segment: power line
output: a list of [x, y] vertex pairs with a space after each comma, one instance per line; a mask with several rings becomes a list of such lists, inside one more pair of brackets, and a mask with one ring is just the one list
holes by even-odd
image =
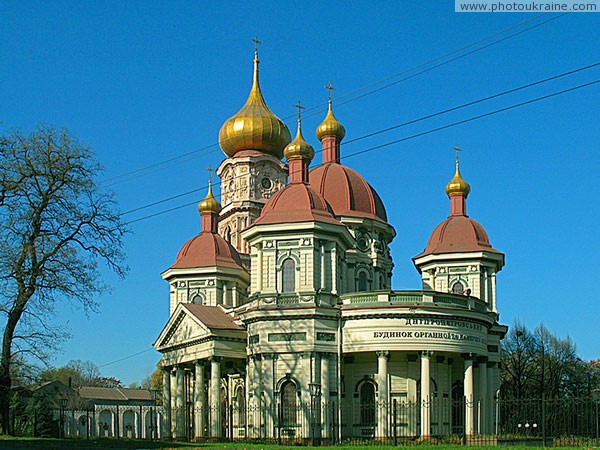
[[523, 106], [541, 101], [550, 98], [590, 86], [595, 84], [600, 83], [600, 78], [591, 82], [586, 83], [573, 87], [539, 97], [492, 111], [446, 125], [415, 134], [407, 137], [392, 141], [346, 155], [343, 159], [348, 158], [372, 151], [395, 144], [433, 133], [470, 122]]
[[508, 90], [486, 97], [444, 110], [396, 125], [380, 130], [361, 136], [345, 142], [343, 144], [348, 144], [390, 131], [428, 119], [452, 112], [487, 101], [532, 87], [570, 75], [590, 69], [599, 66], [600, 62], [598, 62], [569, 71]]
[[[399, 139], [382, 144], [352, 153], [345, 156], [340, 159], [345, 159], [376, 150], [392, 145], [410, 140], [470, 122], [520, 107], [534, 103], [593, 85], [600, 83], [600, 78], [593, 81], [542, 96], [512, 105], [465, 119], [453, 123], [438, 127], [418, 133]], [[149, 215], [126, 223], [126, 225], [158, 216], [190, 205], [196, 203], [196, 201], [182, 205], [160, 212]]]
[[[395, 81], [373, 90], [342, 102], [339, 102], [339, 98], [349, 97], [350, 93], [337, 98], [336, 106], [338, 107], [378, 92], [400, 83], [411, 79], [466, 57], [512, 38], [564, 16], [570, 13], [564, 13], [557, 16], [551, 17], [547, 20], [524, 29], [498, 40], [483, 46], [430, 67], [422, 70], [416, 73]], [[458, 52], [454, 51], [430, 61], [406, 70], [389, 78], [392, 78], [411, 71], [417, 68], [425, 66], [433, 62]], [[533, 19], [529, 19], [500, 32], [494, 34], [493, 36], [501, 34], [508, 30], [516, 27]], [[488, 39], [487, 37], [476, 42], [480, 43]], [[307, 117], [311, 117], [318, 113], [304, 115]], [[534, 18], [538, 18], [549, 13], [545, 13]], [[462, 48], [465, 49], [473, 45], [469, 45]], [[317, 106], [321, 107], [327, 103], [324, 103]], [[355, 91], [356, 92], [363, 90], [362, 88]], [[315, 108], [309, 108], [310, 111]], [[380, 82], [372, 84], [374, 85]]]
[[[217, 150], [218, 143], [214, 143], [207, 146], [140, 168], [103, 180], [103, 183], [112, 182], [106, 185], [111, 186], [142, 177], [183, 163], [202, 156], [202, 151], [209, 150], [203, 154], [211, 153]], [[370, 95], [448, 64], [500, 43], [562, 17], [569, 13], [563, 13], [536, 24], [479, 48], [440, 63], [416, 73], [345, 101], [336, 103], [340, 106]], [[405, 70], [338, 97], [338, 99], [346, 98], [389, 80], [425, 66], [472, 47], [549, 14], [545, 13], [513, 25], [476, 41], [465, 46], [424, 62]], [[307, 112], [323, 107], [326, 102], [306, 109]], [[311, 117], [319, 113], [306, 114], [305, 117]], [[284, 121], [290, 119], [296, 115], [284, 117]]]
[[[355, 142], [387, 132], [420, 122], [481, 103], [523, 90], [594, 68], [600, 66], [600, 62], [596, 62], [591, 64], [565, 72], [530, 83], [513, 88], [485, 97], [434, 113], [405, 122], [383, 129], [375, 131], [342, 143], [342, 145], [346, 145]], [[144, 205], [122, 213], [121, 216], [145, 209], [194, 193], [206, 190], [209, 186], [205, 186], [200, 188], [195, 189]], [[169, 212], [178, 209], [191, 205], [196, 202], [192, 202], [168, 210]], [[127, 224], [134, 223], [145, 218], [129, 221]], [[322, 148], [315, 151], [316, 154], [322, 152]]]
[[98, 366], [98, 368], [101, 368], [126, 360], [150, 351], [154, 350], [154, 348], [151, 348], [144, 350], [116, 360], [106, 363], [102, 365]]
[[135, 212], [170, 201], [187, 195], [208, 189], [208, 186], [195, 189], [179, 194], [170, 197], [145, 205], [129, 210], [120, 214], [123, 216]]

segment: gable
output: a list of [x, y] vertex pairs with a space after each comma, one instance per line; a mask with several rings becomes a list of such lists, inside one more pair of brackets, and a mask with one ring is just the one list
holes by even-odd
[[191, 315], [186, 309], [178, 308], [178, 311], [171, 317], [156, 343], [155, 348], [160, 351], [167, 348], [183, 345], [190, 342], [201, 340], [208, 339], [214, 336], [210, 329], [203, 324]]

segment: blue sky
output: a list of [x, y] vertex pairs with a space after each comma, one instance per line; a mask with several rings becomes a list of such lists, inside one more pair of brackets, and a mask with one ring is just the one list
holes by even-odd
[[[207, 166], [217, 167], [225, 155], [215, 146], [220, 125], [243, 105], [250, 86], [254, 35], [261, 40], [261, 88], [271, 109], [293, 127], [296, 101], [318, 109], [308, 112], [303, 122], [304, 136], [318, 149], [314, 130], [325, 115], [326, 82], [336, 85], [336, 117], [347, 127], [346, 141], [404, 122], [600, 61], [600, 14], [548, 15], [538, 19], [534, 14], [458, 14], [452, 1], [359, 2], [323, 1], [188, 2], [184, 1], [77, 2], [5, 1], [0, 5], [0, 134], [18, 126], [27, 131], [40, 122], [65, 127], [93, 148], [106, 169], [105, 180], [193, 151], [190, 157], [157, 166], [160, 170], [105, 182], [116, 194], [123, 212], [207, 185]], [[598, 358], [598, 228], [600, 220], [598, 172], [600, 168], [598, 112], [600, 83], [560, 96], [345, 159], [344, 163], [356, 169], [379, 191], [398, 234], [392, 245], [395, 289], [418, 289], [421, 281], [410, 259], [422, 251], [434, 226], [447, 217], [450, 205], [443, 189], [453, 174], [454, 144], [462, 146], [461, 173], [472, 186], [467, 212], [485, 227], [495, 248], [506, 253], [506, 266], [498, 277], [498, 303], [502, 323], [510, 324], [517, 318], [532, 328], [542, 322], [556, 334], [573, 338], [583, 359]], [[100, 298], [101, 311], [87, 319], [78, 308], [64, 307], [56, 321], [67, 324], [73, 336], [52, 362], [59, 366], [71, 359], [93, 360], [106, 376], [115, 376], [127, 384], [148, 377], [160, 356], [150, 348], [168, 318], [168, 286], [159, 275], [173, 262], [180, 245], [199, 231], [200, 221], [194, 205], [132, 224], [125, 248], [131, 272], [123, 282], [107, 273], [113, 292]], [[580, 73], [412, 125], [342, 146], [342, 156], [581, 84], [600, 79], [600, 66]], [[528, 31], [380, 91], [342, 104], [348, 94], [532, 18], [515, 31], [555, 18]], [[202, 191], [124, 216], [128, 221], [203, 198]], [[490, 43], [493, 39], [453, 55], [458, 55]], [[111, 364], [138, 352], [142, 354]]]

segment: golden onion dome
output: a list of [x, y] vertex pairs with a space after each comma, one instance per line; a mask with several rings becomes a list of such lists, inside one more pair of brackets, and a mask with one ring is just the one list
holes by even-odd
[[446, 186], [446, 192], [448, 196], [457, 195], [462, 195], [466, 198], [470, 191], [470, 186], [462, 177], [460, 173], [458, 155], [456, 161], [456, 168], [454, 176]]
[[198, 203], [198, 209], [200, 213], [212, 213], [216, 214], [221, 213], [222, 207], [218, 200], [213, 196], [212, 189], [212, 184], [209, 180], [209, 186], [207, 196], [203, 200]]
[[288, 161], [293, 158], [297, 158], [300, 157], [306, 160], [311, 161], [315, 154], [314, 148], [310, 144], [306, 142], [302, 134], [301, 127], [301, 122], [299, 118], [298, 125], [297, 134], [293, 141], [286, 146], [284, 150], [284, 155]]
[[327, 114], [325, 118], [321, 124], [317, 127], [316, 134], [317, 138], [321, 140], [325, 137], [330, 136], [337, 137], [340, 142], [345, 136], [345, 129], [343, 125], [337, 120], [332, 111], [332, 103], [329, 99], [329, 105]]
[[255, 53], [253, 80], [251, 91], [245, 104], [240, 111], [225, 122], [219, 131], [219, 143], [224, 153], [230, 157], [243, 150], [255, 150], [273, 155], [281, 159], [283, 150], [292, 138], [286, 124], [270, 111], [263, 98], [259, 85], [258, 66], [259, 62], [257, 53]]

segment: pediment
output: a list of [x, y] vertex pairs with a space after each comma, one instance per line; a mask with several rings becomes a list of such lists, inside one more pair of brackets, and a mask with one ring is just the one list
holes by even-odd
[[201, 341], [207, 339], [214, 338], [215, 336], [208, 327], [191, 314], [184, 308], [177, 308], [160, 335], [155, 344], [155, 348], [160, 351], [164, 349], [187, 344], [187, 343]]

